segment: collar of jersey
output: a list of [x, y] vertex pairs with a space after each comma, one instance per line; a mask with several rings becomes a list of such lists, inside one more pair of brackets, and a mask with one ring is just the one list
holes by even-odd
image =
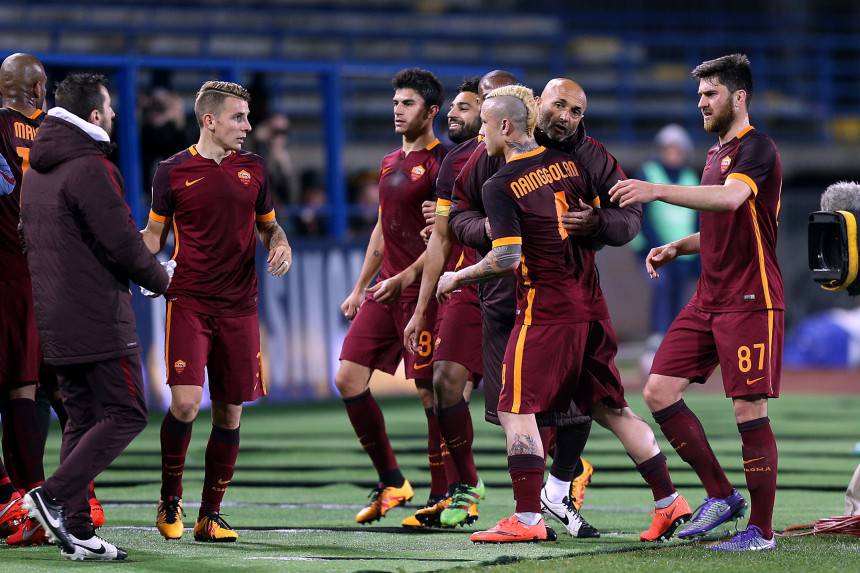
[[514, 161], [531, 157], [538, 155], [544, 152], [547, 148], [540, 146], [535, 149], [531, 151], [516, 155], [511, 157], [507, 162], [509, 163]]

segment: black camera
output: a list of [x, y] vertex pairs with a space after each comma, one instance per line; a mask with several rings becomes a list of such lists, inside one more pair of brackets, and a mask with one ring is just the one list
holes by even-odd
[[830, 291], [845, 291], [852, 296], [860, 295], [860, 280], [858, 280], [860, 242], [858, 242], [858, 220], [860, 220], [860, 213], [844, 210], [829, 210], [810, 213], [808, 228], [808, 261], [813, 280], [821, 285], [823, 289]]

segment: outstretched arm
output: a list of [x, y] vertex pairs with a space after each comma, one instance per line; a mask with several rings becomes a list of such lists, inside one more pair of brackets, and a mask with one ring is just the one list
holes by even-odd
[[753, 192], [752, 187], [746, 182], [736, 178], [730, 178], [722, 185], [711, 185], [689, 186], [657, 184], [634, 179], [629, 179], [617, 182], [609, 192], [612, 201], [624, 207], [638, 203], [647, 203], [657, 200], [701, 211], [733, 211], [738, 209], [750, 196]]
[[645, 260], [646, 270], [651, 278], [658, 278], [657, 269], [672, 261], [678, 257], [685, 255], [696, 254], [700, 252], [700, 234], [696, 233], [665, 245], [651, 249]]

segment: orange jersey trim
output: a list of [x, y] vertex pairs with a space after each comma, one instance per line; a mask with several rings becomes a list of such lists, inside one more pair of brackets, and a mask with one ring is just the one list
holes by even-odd
[[741, 131], [740, 131], [736, 137], [739, 140], [755, 128], [751, 125], [749, 125]]
[[508, 158], [507, 164], [514, 161], [531, 157], [538, 155], [542, 153], [546, 150], [544, 146], [539, 146], [539, 147], [531, 151], [513, 156], [509, 160]]
[[39, 117], [42, 113], [45, 113], [40, 109], [36, 109], [31, 115], [27, 116], [29, 120], [34, 120]]
[[188, 149], [189, 153], [193, 156], [199, 155], [198, 154], [195, 145], [191, 145]]
[[522, 245], [522, 237], [503, 237], [492, 241], [492, 246], [493, 248], [511, 245]]
[[258, 215], [256, 218], [256, 222], [270, 222], [276, 219], [274, 208], [271, 211], [262, 215]]
[[156, 213], [152, 210], [150, 210], [149, 216], [149, 220], [150, 219], [158, 223], [164, 224], [165, 223], [171, 218], [169, 217], [160, 215]]
[[175, 260], [178, 256], [180, 245], [180, 240], [178, 231], [178, 227], [176, 219], [174, 217], [173, 222], [173, 226], [174, 238], [175, 246], [173, 254], [171, 258]]
[[439, 139], [437, 138], [432, 142], [425, 147], [425, 150], [429, 151], [433, 149], [441, 143]]
[[519, 333], [515, 349], [513, 381], [513, 398], [511, 410], [515, 414], [519, 412], [521, 406], [522, 388], [522, 366], [525, 342], [528, 329], [528, 325], [524, 324]]
[[165, 346], [164, 350], [165, 360], [165, 383], [169, 381], [170, 372], [169, 351], [172, 309], [172, 302], [168, 301], [167, 306], [165, 330]]
[[600, 197], [596, 197], [595, 199], [591, 201], [590, 205], [595, 208], [600, 208], [601, 206], [601, 202]]
[[753, 179], [742, 173], [730, 173], [726, 178], [726, 180], [733, 179], [741, 181], [745, 183], [750, 187], [752, 191], [754, 196], [757, 196], [758, 190], [757, 185]]
[[454, 270], [459, 270], [463, 263], [465, 259], [465, 250], [462, 250], [459, 259], [455, 265]]
[[769, 285], [766, 270], [765, 259], [763, 249], [762, 241], [757, 219], [757, 212], [754, 199], [749, 199], [748, 204], [750, 208], [756, 242], [759, 266], [766, 306], [768, 309], [772, 309], [772, 303], [769, 290]]

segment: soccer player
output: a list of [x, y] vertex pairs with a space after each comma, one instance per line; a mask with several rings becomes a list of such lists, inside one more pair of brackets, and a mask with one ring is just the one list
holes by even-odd
[[622, 205], [658, 200], [700, 210], [700, 232], [649, 251], [645, 265], [652, 278], [658, 278], [658, 269], [681, 255], [700, 253], [702, 270], [695, 295], [673, 322], [656, 355], [643, 395], [659, 426], [680, 457], [696, 471], [708, 495], [689, 525], [677, 534], [682, 538], [696, 537], [745, 514], [747, 502], [728, 480], [709, 444], [700, 421], [683, 401], [683, 393], [691, 383], [704, 383], [719, 363], [726, 395], [731, 398], [742, 444], [743, 466], [752, 505], [748, 528], [729, 540], [710, 548], [722, 551], [767, 550], [777, 546], [771, 525], [777, 477], [777, 446], [767, 415], [768, 398], [779, 397], [783, 339], [783, 283], [775, 252], [781, 188], [781, 160], [772, 139], [751, 127], [748, 113], [753, 91], [751, 64], [744, 54], [732, 54], [702, 63], [691, 72], [699, 81], [699, 103], [705, 131], [718, 135], [718, 142], [709, 150], [700, 186], [688, 187], [650, 183], [637, 180], [620, 181], [611, 191], [612, 199]]
[[172, 223], [177, 271], [167, 295], [165, 358], [172, 402], [161, 426], [162, 484], [156, 522], [159, 532], [168, 540], [182, 537], [182, 478], [193, 422], [199, 412], [206, 368], [212, 402], [212, 427], [205, 455], [205, 473], [201, 504], [193, 534], [197, 541], [232, 542], [239, 536], [220, 515], [220, 506], [233, 474], [238, 454], [242, 404], [265, 395], [265, 382], [262, 378], [255, 264], [256, 230], [268, 252], [267, 271], [277, 278], [286, 274], [292, 262], [291, 249], [284, 231], [277, 223], [262, 158], [240, 148], [252, 127], [248, 121], [250, 94], [241, 86], [231, 82], [208, 81], [199, 89], [194, 106], [200, 132], [198, 143], [160, 163], [153, 181], [153, 201], [147, 227], [141, 232], [152, 254], [161, 251]]
[[119, 455], [148, 422], [138, 342], [129, 286], [130, 279], [159, 294], [165, 291], [171, 278], [143, 244], [124, 199], [121, 172], [108, 159], [114, 114], [104, 76], [78, 72], [61, 81], [55, 92], [56, 107], [49, 111], [34, 142], [30, 156], [31, 169], [25, 174], [21, 194], [21, 225], [32, 282], [34, 305], [45, 361], [55, 368], [69, 419], [63, 434], [60, 465], [44, 484], [29, 491], [23, 500], [31, 518], [36, 518], [67, 559], [78, 560], [122, 560], [126, 552], [96, 535], [87, 496], [89, 483]]
[[[370, 504], [355, 516], [357, 523], [368, 523], [382, 518], [389, 510], [410, 500], [414, 495], [412, 487], [402, 474], [387, 435], [383, 415], [368, 387], [372, 370], [381, 370], [393, 374], [402, 356], [404, 360], [406, 377], [415, 381], [428, 421], [428, 454], [431, 470], [431, 490], [427, 505], [431, 506], [447, 496], [448, 483], [441, 454], [441, 437], [433, 406], [432, 383], [433, 337], [431, 330], [435, 322], [436, 304], [428, 305], [423, 317], [427, 326], [417, 334], [418, 352], [403, 354], [403, 332], [414, 310], [419, 290], [418, 279], [423, 268], [425, 246], [420, 233], [425, 226], [421, 203], [433, 198], [438, 171], [446, 152], [433, 132], [433, 121], [443, 101], [442, 86], [431, 72], [419, 69], [404, 69], [392, 79], [395, 133], [402, 136], [402, 146], [383, 157], [379, 178], [379, 218], [370, 238], [362, 268], [352, 291], [340, 307], [345, 317], [352, 322], [343, 344], [336, 381], [350, 421], [360, 442], [370, 458], [378, 475], [378, 486], [372, 491]], [[378, 271], [379, 276], [375, 285], [367, 288]]]
[[[426, 526], [438, 525], [449, 527], [471, 523], [477, 519], [477, 505], [484, 496], [484, 487], [477, 474], [472, 449], [473, 433], [471, 417], [465, 395], [470, 394], [469, 382], [478, 383], [483, 373], [481, 346], [481, 314], [476, 285], [468, 285], [450, 297], [438, 310], [433, 357], [433, 378], [434, 402], [443, 439], [461, 480], [449, 496], [432, 506], [419, 509], [411, 519]], [[449, 231], [448, 222], [454, 180], [478, 144], [477, 134], [480, 128], [479, 78], [475, 77], [462, 83], [448, 113], [449, 138], [458, 145], [448, 152], [441, 164], [436, 183], [436, 213], [433, 230], [428, 242], [418, 298], [411, 318], [404, 331], [404, 345], [413, 353], [420, 352], [419, 335], [426, 325], [424, 318], [428, 305], [435, 305], [435, 286], [443, 270], [454, 270], [477, 261], [475, 250], [455, 242]]]
[[517, 300], [516, 323], [508, 342], [501, 370], [502, 385], [497, 412], [507, 437], [509, 471], [513, 482], [516, 513], [489, 530], [471, 535], [472, 542], [512, 542], [544, 540], [548, 537], [541, 513], [541, 489], [544, 465], [544, 453], [535, 413], [569, 410], [590, 340], [602, 337], [605, 305], [593, 304], [597, 281], [593, 251], [571, 242], [558, 217], [576, 199], [592, 200], [579, 168], [567, 154], [547, 150], [536, 143], [532, 134], [537, 120], [537, 107], [531, 90], [522, 86], [506, 86], [489, 92], [481, 110], [482, 130], [488, 156], [503, 156], [506, 163], [482, 187], [493, 244], [492, 249], [479, 263], [442, 276], [437, 289], [441, 298], [463, 285], [517, 270]]
[[[611, 430], [619, 439], [641, 475], [651, 488], [655, 504], [651, 527], [640, 535], [641, 541], [655, 541], [669, 538], [677, 527], [692, 515], [687, 502], [675, 489], [670, 477], [665, 457], [660, 450], [650, 426], [627, 405], [619, 373], [614, 363], [617, 347], [616, 335], [607, 319], [602, 344], [592, 347], [584, 365], [584, 374], [577, 401], [580, 410], [588, 413], [601, 425]], [[582, 167], [596, 205], [615, 206], [609, 200], [608, 192], [617, 181], [626, 177], [615, 158], [596, 140], [586, 135], [583, 118], [587, 109], [586, 94], [580, 85], [568, 78], [556, 78], [547, 83], [539, 99], [538, 127], [535, 132], [535, 140], [541, 145], [567, 153]], [[567, 231], [576, 237], [592, 241], [598, 235], [602, 243], [619, 246], [629, 242], [639, 230], [642, 213], [641, 206], [635, 204], [624, 208], [596, 208], [580, 200], [570, 211], [560, 214]], [[565, 499], [572, 473], [554, 463], [542, 494], [542, 502], [546, 513], [565, 523]]]

